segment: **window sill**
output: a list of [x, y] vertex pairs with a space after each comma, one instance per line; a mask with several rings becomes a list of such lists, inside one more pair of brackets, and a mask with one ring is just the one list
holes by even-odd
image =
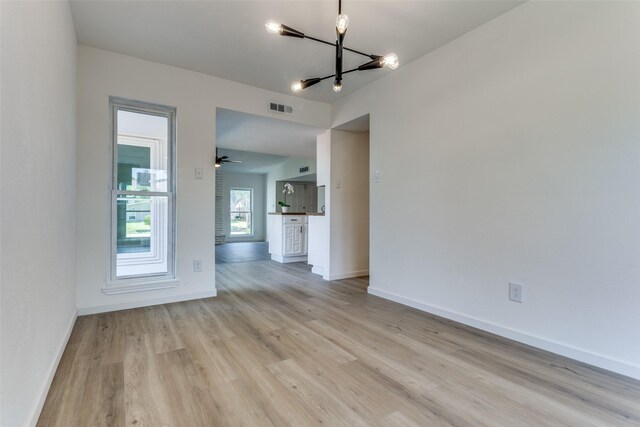
[[102, 288], [102, 292], [107, 295], [114, 295], [127, 293], [149, 291], [173, 288], [178, 286], [180, 282], [178, 279], [164, 279], [164, 280], [133, 282], [124, 283], [118, 282], [112, 282], [103, 287]]

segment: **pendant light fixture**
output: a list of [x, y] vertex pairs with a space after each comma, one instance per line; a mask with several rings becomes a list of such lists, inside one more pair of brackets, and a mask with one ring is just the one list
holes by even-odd
[[[324, 77], [316, 77], [298, 81], [292, 83], [291, 88], [292, 92], [299, 92], [322, 81], [330, 78], [334, 78], [333, 89], [336, 93], [340, 92], [342, 88], [342, 80], [344, 75], [356, 71], [361, 71], [381, 68], [385, 66], [391, 69], [396, 69], [399, 65], [399, 61], [398, 56], [394, 53], [390, 53], [383, 56], [364, 53], [344, 46], [344, 40], [349, 24], [349, 17], [342, 13], [341, 4], [341, 0], [338, 0], [338, 14], [336, 20], [336, 42], [333, 43], [309, 36], [300, 31], [274, 21], [270, 19], [265, 25], [266, 29], [269, 33], [296, 38], [307, 39], [335, 47], [336, 51], [335, 60], [335, 73]], [[349, 70], [343, 71], [343, 51], [355, 53], [369, 58], [369, 62], [364, 63], [358, 67]]]

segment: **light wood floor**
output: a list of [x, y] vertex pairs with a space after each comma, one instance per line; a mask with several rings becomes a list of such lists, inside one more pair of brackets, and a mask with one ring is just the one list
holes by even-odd
[[283, 265], [268, 261], [218, 265], [219, 298], [156, 306], [79, 318], [52, 385], [38, 426], [96, 426], [105, 425], [166, 426], [359, 425], [402, 426], [477, 425], [498, 426], [607, 426], [640, 424], [640, 383], [545, 353], [366, 294], [366, 279], [325, 282], [310, 274], [306, 265]]

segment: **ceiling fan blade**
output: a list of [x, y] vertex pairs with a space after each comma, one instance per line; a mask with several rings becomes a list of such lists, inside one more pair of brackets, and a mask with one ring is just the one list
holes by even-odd
[[226, 163], [242, 163], [242, 161], [232, 160], [225, 160]]
[[226, 156], [222, 156], [221, 159], [224, 159], [222, 160], [227, 159], [228, 159], [228, 156], [224, 155]]

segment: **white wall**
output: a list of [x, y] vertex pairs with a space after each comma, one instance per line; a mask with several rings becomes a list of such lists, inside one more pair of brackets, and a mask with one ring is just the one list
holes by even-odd
[[[274, 116], [267, 109], [268, 101], [273, 100], [294, 106], [295, 115], [278, 118], [315, 126], [329, 127], [330, 105], [274, 93], [206, 75], [84, 46], [78, 46], [78, 211], [83, 213], [78, 218], [78, 306], [81, 313], [212, 295], [215, 291], [214, 252], [214, 197], [215, 113], [217, 107], [259, 115]], [[107, 281], [109, 252], [110, 152], [108, 99], [111, 95], [174, 106], [177, 110], [177, 271], [180, 284], [177, 288], [107, 296], [100, 291]], [[193, 259], [203, 259], [203, 272], [192, 273]], [[204, 167], [204, 180], [194, 180], [194, 167]]]
[[369, 270], [369, 132], [353, 133], [332, 129], [331, 134], [331, 149], [329, 194], [331, 199], [329, 216], [330, 222], [330, 261], [329, 276], [330, 280], [367, 275]]
[[76, 107], [76, 40], [68, 2], [0, 2], [1, 24], [1, 89], [1, 134], [0, 201], [2, 208], [0, 223], [1, 302], [0, 387], [2, 410], [0, 426], [22, 426], [35, 424], [75, 318], [75, 279]]
[[[266, 203], [265, 199], [266, 189], [266, 174], [260, 174], [230, 173], [222, 171], [223, 179], [223, 205], [226, 212], [223, 215], [223, 227], [227, 242], [240, 241], [264, 241], [266, 236]], [[254, 234], [250, 237], [231, 236], [230, 232], [230, 217], [229, 213], [230, 199], [230, 189], [234, 187], [241, 188], [253, 188], [253, 222]]]
[[[334, 127], [366, 113], [371, 113], [371, 170], [381, 171], [381, 181], [371, 185], [371, 292], [640, 379], [640, 227], [640, 43], [640, 2], [528, 2], [332, 105]], [[523, 283], [526, 301], [520, 305], [507, 300], [508, 281]], [[413, 219], [408, 223], [400, 219], [400, 211], [407, 211]]]

